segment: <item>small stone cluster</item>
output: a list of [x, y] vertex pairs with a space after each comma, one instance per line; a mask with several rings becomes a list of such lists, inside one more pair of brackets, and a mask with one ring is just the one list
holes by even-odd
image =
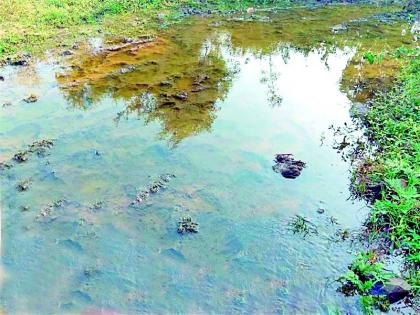
[[14, 155], [13, 160], [19, 163], [26, 162], [31, 154], [35, 153], [39, 156], [44, 156], [47, 149], [51, 149], [54, 144], [54, 140], [41, 140], [35, 142], [28, 146], [28, 149], [19, 152]]
[[191, 217], [187, 216], [181, 218], [178, 224], [178, 232], [179, 234], [194, 233], [198, 233], [198, 223], [193, 222]]
[[171, 174], [163, 174], [165, 175], [160, 175], [158, 180], [155, 181], [150, 184], [144, 189], [141, 190], [137, 193], [135, 201], [132, 203], [142, 203], [147, 199], [149, 198], [150, 194], [154, 194], [159, 192], [161, 189], [165, 189], [166, 188], [166, 184], [170, 182], [171, 179], [176, 177], [175, 175]]

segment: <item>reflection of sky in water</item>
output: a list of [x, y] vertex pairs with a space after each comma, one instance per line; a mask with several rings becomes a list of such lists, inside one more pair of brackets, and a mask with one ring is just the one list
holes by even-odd
[[[238, 63], [240, 71], [235, 77], [225, 99], [216, 103], [216, 118], [210, 130], [186, 138], [173, 148], [158, 136], [161, 131], [159, 120], [145, 125], [141, 117], [129, 115], [116, 126], [114, 116], [124, 108], [124, 102], [106, 98], [88, 111], [67, 107], [54, 78], [55, 66], [39, 65], [39, 83], [29, 86], [7, 82], [0, 99], [22, 99], [31, 89], [41, 97], [35, 104], [18, 103], [3, 110], [0, 122], [3, 141], [2, 154], [7, 158], [26, 144], [41, 138], [57, 138], [50, 156], [43, 158], [32, 157], [28, 162], [5, 172], [2, 177], [3, 239], [2, 260], [5, 277], [1, 293], [2, 308], [11, 313], [71, 313], [103, 310], [121, 313], [151, 312], [156, 313], [327, 313], [338, 308], [355, 312], [355, 302], [336, 293], [330, 281], [343, 271], [350, 258], [347, 244], [328, 241], [338, 228], [328, 222], [329, 215], [336, 217], [342, 228], [358, 227], [364, 215], [361, 204], [348, 201], [348, 166], [332, 148], [320, 145], [320, 138], [330, 124], [340, 124], [348, 120], [349, 100], [339, 90], [340, 76], [352, 54], [340, 50], [328, 57], [328, 68], [320, 53], [313, 52], [306, 56], [292, 49], [286, 64], [279, 52], [266, 57], [228, 55], [225, 50], [225, 58]], [[308, 165], [297, 180], [286, 180], [271, 170], [275, 153], [292, 153]], [[147, 185], [153, 177], [165, 173], [177, 174], [166, 190], [150, 197], [146, 204], [137, 208], [129, 206], [138, 188]], [[320, 235], [302, 239], [287, 230], [285, 224], [294, 214], [303, 214], [319, 226]], [[176, 232], [176, 222], [184, 214], [190, 214], [201, 226], [198, 235], [180, 237]], [[51, 219], [38, 222], [35, 217], [47, 204], [63, 197], [68, 201], [53, 212]], [[14, 188], [17, 182], [30, 177], [32, 185], [29, 191], [20, 194]], [[280, 106], [272, 106], [268, 100], [269, 89], [275, 90], [282, 99]], [[103, 208], [92, 210], [91, 205], [99, 201], [103, 202]], [[321, 216], [316, 211], [321, 203], [327, 212]], [[19, 211], [24, 204], [32, 208], [26, 212]]]

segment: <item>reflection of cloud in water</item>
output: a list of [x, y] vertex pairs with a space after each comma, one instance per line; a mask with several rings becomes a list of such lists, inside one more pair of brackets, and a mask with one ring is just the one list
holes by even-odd
[[[267, 100], [272, 107], [280, 106], [286, 94], [296, 90], [306, 81], [302, 77], [285, 91], [283, 84], [278, 84], [283, 74], [283, 69], [277, 67], [276, 62], [280, 57], [285, 65], [298, 53], [309, 58], [315, 51], [320, 54], [325, 66], [329, 68], [329, 56], [339, 55], [344, 47], [350, 46], [355, 39], [360, 42], [359, 32], [365, 32], [368, 26], [360, 25], [351, 26], [354, 31], [343, 36], [331, 32], [331, 27], [337, 20], [355, 18], [368, 13], [346, 7], [346, 10], [336, 9], [333, 14], [327, 9], [319, 9], [326, 12], [328, 19], [318, 12], [303, 10], [279, 14], [271, 17], [271, 23], [243, 22], [225, 20], [221, 21], [209, 19], [193, 19], [190, 24], [177, 25], [153, 41], [112, 43], [111, 49], [101, 48], [104, 42], [98, 41], [89, 43], [69, 59], [69, 65], [57, 78], [61, 88], [69, 103], [76, 107], [86, 109], [99, 103], [102, 99], [110, 98], [126, 103], [125, 109], [117, 114], [116, 121], [129, 115], [140, 115], [146, 122], [157, 121], [162, 125], [161, 136], [176, 144], [188, 137], [210, 129], [216, 117], [216, 101], [224, 99], [229, 89], [232, 76], [239, 71], [244, 56], [263, 60], [268, 66], [262, 66], [262, 81], [267, 87]], [[345, 77], [343, 81], [345, 86], [352, 81]], [[340, 72], [344, 69], [340, 64]]]

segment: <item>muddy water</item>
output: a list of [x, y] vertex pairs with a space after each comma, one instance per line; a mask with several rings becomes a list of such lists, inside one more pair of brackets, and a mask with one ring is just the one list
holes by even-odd
[[[350, 23], [345, 30], [330, 31], [338, 23], [370, 16], [381, 8], [337, 8], [293, 11], [262, 17], [260, 22], [240, 19], [190, 19], [153, 38], [132, 42], [103, 38], [81, 43], [72, 56], [41, 62], [29, 67], [0, 69], [5, 81], [0, 83], [0, 101], [12, 103], [1, 109], [1, 157], [13, 167], [1, 171], [2, 243], [2, 276], [1, 305], [4, 312], [40, 314], [229, 313], [329, 314], [337, 311], [360, 313], [357, 300], [339, 295], [333, 280], [344, 271], [356, 246], [335, 236], [341, 229], [358, 229], [367, 211], [363, 204], [348, 199], [349, 166], [331, 146], [329, 127], [349, 121], [349, 108], [357, 95], [351, 93], [352, 84], [368, 66], [359, 60], [364, 47], [397, 47], [411, 38], [401, 35], [402, 23], [380, 24], [363, 20]], [[291, 153], [308, 165], [296, 180], [286, 179], [271, 170], [276, 153]], [[9, 162], [14, 154], [39, 139], [54, 139], [54, 146], [39, 156], [33, 153], [24, 163]], [[291, 231], [287, 224], [298, 214], [306, 217], [318, 228], [318, 234], [304, 237]], [[152, 193], [141, 202], [136, 202], [136, 194], [164, 174], [176, 175], [158, 192]], [[188, 214], [199, 226], [199, 234], [178, 235], [177, 230], [178, 219]], [[391, 64], [385, 62], [379, 68], [384, 78], [389, 76]], [[37, 102], [27, 103], [20, 101], [32, 93], [39, 96]], [[29, 189], [20, 192], [15, 186], [27, 179]], [[343, 72], [351, 75], [343, 80]]]

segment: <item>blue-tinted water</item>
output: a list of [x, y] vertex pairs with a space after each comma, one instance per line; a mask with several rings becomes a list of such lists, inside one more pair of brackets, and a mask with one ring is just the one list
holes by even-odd
[[[338, 242], [335, 233], [340, 229], [358, 228], [368, 212], [361, 203], [348, 200], [349, 166], [330, 145], [330, 124], [340, 125], [349, 120], [350, 99], [339, 89], [342, 73], [355, 51], [349, 48], [338, 48], [325, 59], [325, 52], [317, 49], [305, 53], [288, 44], [265, 54], [252, 49], [233, 47], [228, 28], [203, 36], [204, 41], [194, 42], [176, 57], [183, 34], [160, 45], [174, 51], [168, 56], [159, 49], [156, 82], [178, 70], [180, 77], [172, 76], [176, 88], [191, 88], [189, 79], [182, 78], [184, 65], [165, 67], [172, 57], [178, 62], [185, 53], [192, 68], [212, 71], [211, 93], [192, 96], [178, 108], [162, 109], [147, 114], [135, 106], [127, 110], [135, 97], [146, 91], [158, 99], [157, 84], [144, 88], [136, 84], [146, 77], [152, 82], [154, 77], [149, 68], [110, 74], [99, 66], [95, 78], [88, 78], [73, 90], [60, 80], [62, 73], [68, 75], [68, 61], [53, 63], [41, 62], [25, 69], [1, 68], [0, 72], [6, 79], [0, 86], [0, 101], [12, 101], [12, 105], [1, 109], [2, 160], [7, 161], [27, 145], [41, 139], [55, 139], [55, 144], [44, 158], [32, 154], [28, 161], [1, 172], [2, 236], [2, 274], [1, 307], [9, 314], [66, 314], [207, 313], [228, 314], [232, 313], [329, 314], [337, 311], [359, 313], [357, 300], [337, 294], [335, 280], [352, 260], [350, 241]], [[291, 153], [308, 165], [296, 180], [286, 179], [272, 170], [276, 153]], [[138, 191], [168, 172], [176, 176], [167, 184], [167, 188], [153, 194], [142, 204], [132, 204]], [[288, 224], [299, 213], [318, 226], [318, 235], [293, 234]], [[199, 224], [199, 234], [180, 235], [176, 232], [178, 220], [187, 214]], [[111, 66], [113, 70], [142, 61], [142, 52], [135, 59]], [[17, 190], [16, 185], [27, 178], [31, 187], [23, 193]], [[78, 108], [69, 96], [78, 91], [84, 93]], [[19, 101], [32, 93], [37, 94], [40, 100], [29, 104]], [[212, 104], [204, 109], [194, 103], [204, 99]], [[99, 65], [104, 64], [116, 55], [100, 58]], [[39, 215], [45, 209], [52, 210], [45, 216]], [[320, 208], [325, 208], [323, 215], [316, 212]], [[339, 224], [331, 223], [332, 215]], [[123, 111], [122, 119], [115, 119]]]

